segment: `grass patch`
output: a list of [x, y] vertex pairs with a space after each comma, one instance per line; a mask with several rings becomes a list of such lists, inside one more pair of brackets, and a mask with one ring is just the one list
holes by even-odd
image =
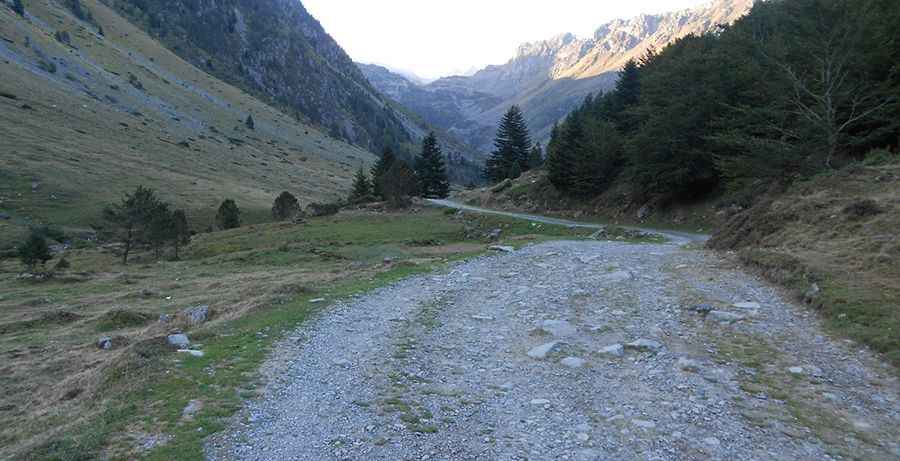
[[[7, 378], [0, 379], [0, 417], [15, 417], [21, 424], [0, 427], [0, 457], [51, 459], [203, 459], [202, 442], [209, 434], [223, 429], [228, 419], [254, 391], [260, 367], [274, 343], [329, 303], [310, 304], [315, 297], [331, 301], [361, 293], [484, 252], [487, 245], [481, 238], [467, 237], [466, 228], [479, 225], [504, 228], [504, 238], [518, 243], [579, 235], [574, 231], [549, 225], [536, 230], [525, 222], [493, 218], [475, 223], [428, 208], [414, 213], [389, 215], [354, 213], [311, 219], [306, 225], [273, 224], [251, 225], [231, 231], [198, 235], [182, 253], [182, 260], [154, 262], [151, 254], [135, 254], [135, 264], [121, 266], [116, 255], [101, 246], [69, 250], [66, 255], [76, 269], [91, 276], [77, 284], [51, 279], [38, 284], [17, 279], [18, 261], [0, 261], [0, 326], [14, 333], [0, 337], [0, 348], [9, 357]], [[170, 327], [155, 319], [200, 304], [210, 304], [217, 314], [209, 323], [187, 332], [192, 342], [202, 344], [203, 358], [177, 353], [165, 343]], [[432, 432], [430, 412], [410, 402], [408, 428], [425, 433]], [[416, 317], [416, 328], [438, 327], [438, 304]], [[114, 350], [102, 351], [95, 346], [99, 332], [115, 331]], [[203, 402], [202, 410], [190, 419], [181, 418], [183, 409], [192, 399]], [[399, 374], [396, 392], [404, 391], [400, 384], [426, 385]], [[413, 353], [413, 344], [398, 353]]]

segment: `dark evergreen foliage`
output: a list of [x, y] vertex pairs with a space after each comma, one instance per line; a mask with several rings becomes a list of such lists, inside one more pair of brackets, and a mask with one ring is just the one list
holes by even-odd
[[224, 230], [234, 229], [241, 226], [241, 212], [233, 199], [226, 199], [219, 207], [215, 220], [218, 228]]
[[522, 112], [518, 106], [512, 106], [501, 120], [494, 142], [495, 148], [486, 163], [484, 176], [489, 180], [497, 182], [508, 178], [514, 163], [518, 163], [520, 171], [527, 171], [529, 167], [529, 157], [532, 146], [530, 135]]
[[419, 182], [414, 171], [404, 161], [397, 159], [391, 165], [387, 171], [383, 176], [383, 190], [384, 198], [392, 206], [396, 208], [401, 208], [409, 205], [409, 198], [419, 194]]
[[25, 15], [25, 8], [22, 0], [13, 0], [13, 10], [20, 16], [24, 17]]
[[427, 198], [446, 198], [449, 194], [449, 182], [447, 176], [446, 167], [441, 149], [438, 143], [435, 133], [432, 132], [424, 139], [421, 154], [416, 160], [415, 170], [419, 181], [421, 195]]
[[545, 160], [541, 146], [536, 144], [531, 150], [529, 154], [528, 163], [528, 169], [531, 170], [539, 168], [543, 165]]
[[396, 159], [392, 149], [388, 147], [384, 149], [382, 155], [373, 167], [371, 171], [373, 190], [374, 194], [382, 199], [386, 199], [384, 188], [384, 177], [394, 163]]
[[292, 194], [290, 192], [284, 191], [274, 201], [271, 211], [273, 218], [278, 221], [282, 221], [292, 219], [301, 212], [301, 206], [297, 198]]
[[785, 183], [864, 157], [869, 150], [881, 147], [896, 149], [900, 139], [900, 44], [895, 29], [900, 17], [900, 3], [887, 0], [795, 0], [757, 3], [749, 15], [734, 24], [707, 35], [685, 37], [660, 52], [651, 51], [638, 61], [625, 64], [614, 91], [588, 99], [551, 133], [546, 165], [550, 181], [565, 194], [588, 197], [603, 192], [617, 177], [631, 185], [635, 193], [667, 196], [673, 198], [703, 196], [722, 189], [741, 190], [764, 187], [773, 182]]
[[349, 203], [363, 203], [372, 201], [373, 197], [373, 183], [361, 165], [354, 179], [353, 189], [349, 198]]
[[29, 272], [34, 272], [38, 265], [44, 266], [52, 257], [44, 233], [36, 229], [32, 229], [26, 241], [18, 250], [19, 257], [23, 263], [27, 268]]
[[191, 239], [191, 234], [189, 225], [186, 214], [183, 210], [175, 210], [172, 215], [172, 224], [173, 228], [172, 235], [172, 241], [174, 252], [174, 257], [176, 260], [180, 259], [180, 248], [185, 245], [189, 244]]
[[107, 225], [101, 229], [105, 235], [121, 242], [123, 246], [123, 252], [122, 256], [123, 264], [127, 264], [130, 252], [137, 244], [149, 242], [151, 224], [156, 216], [159, 208], [166, 205], [158, 199], [154, 190], [138, 186], [134, 192], [125, 196], [120, 203], [107, 206], [103, 212], [103, 217]]
[[248, 115], [248, 116], [245, 121], [245, 125], [248, 129], [253, 130], [255, 130], [255, 122], [252, 116], [253, 115]]

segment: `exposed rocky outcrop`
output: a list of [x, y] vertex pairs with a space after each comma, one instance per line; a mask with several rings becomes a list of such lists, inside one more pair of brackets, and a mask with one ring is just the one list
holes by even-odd
[[317, 20], [309, 14], [299, 0], [162, 0], [151, 2], [136, 0], [105, 0], [187, 60], [211, 73], [329, 129], [332, 135], [374, 150], [379, 150], [385, 145], [394, 145], [410, 140], [410, 134], [400, 116], [369, 83], [342, 48], [326, 32]]

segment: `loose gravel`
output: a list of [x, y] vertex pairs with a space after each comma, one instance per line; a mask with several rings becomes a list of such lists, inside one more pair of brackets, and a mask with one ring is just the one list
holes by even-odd
[[900, 459], [900, 386], [889, 368], [856, 344], [827, 337], [809, 309], [793, 304], [777, 289], [738, 269], [726, 256], [668, 245], [559, 241], [462, 262], [441, 273], [409, 279], [333, 306], [280, 344], [263, 371], [268, 383], [260, 398], [250, 402], [228, 430], [207, 442], [208, 458], [227, 460], [769, 460]]

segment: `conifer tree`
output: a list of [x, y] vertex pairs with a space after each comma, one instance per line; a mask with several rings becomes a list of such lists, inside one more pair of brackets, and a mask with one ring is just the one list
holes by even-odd
[[571, 187], [574, 173], [576, 154], [579, 142], [583, 136], [582, 117], [577, 111], [569, 115], [562, 127], [554, 127], [548, 151], [548, 157], [546, 163], [549, 181], [559, 190], [563, 192], [569, 192]]
[[519, 107], [514, 105], [510, 108], [501, 121], [494, 142], [495, 148], [485, 166], [485, 177], [490, 180], [496, 182], [507, 178], [513, 163], [519, 163], [520, 172], [528, 169], [528, 161], [532, 143], [524, 117]]
[[353, 188], [349, 200], [352, 203], [362, 203], [370, 200], [373, 195], [373, 185], [362, 166], [361, 165], [354, 179]]
[[23, 3], [22, 0], [13, 0], [13, 10], [20, 16], [24, 17], [25, 15], [25, 8]]
[[383, 151], [382, 155], [374, 165], [371, 171], [373, 194], [383, 199], [387, 199], [384, 189], [383, 179], [385, 175], [390, 169], [396, 159], [395, 155], [390, 147], [386, 147]]
[[103, 230], [122, 242], [123, 246], [123, 264], [127, 264], [130, 252], [136, 244], [147, 241], [150, 224], [155, 212], [162, 204], [153, 190], [139, 185], [134, 193], [126, 195], [120, 203], [107, 206], [103, 211], [103, 217], [109, 226]]
[[283, 191], [276, 199], [273, 204], [271, 212], [274, 219], [280, 221], [291, 219], [295, 216], [300, 213], [301, 209], [300, 203], [296, 197], [287, 191]]
[[159, 203], [151, 213], [147, 234], [147, 241], [153, 249], [156, 260], [160, 258], [163, 246], [168, 242], [175, 239], [175, 233], [173, 213], [169, 210], [168, 204], [163, 203]]
[[384, 197], [392, 207], [401, 208], [408, 205], [410, 196], [411, 197], [419, 194], [419, 182], [415, 172], [402, 160], [396, 159], [391, 165], [387, 172], [382, 176]]
[[248, 115], [248, 116], [245, 122], [246, 127], [251, 130], [255, 130], [255, 122], [252, 116], [253, 115]]
[[536, 169], [540, 167], [544, 164], [544, 158], [541, 146], [539, 144], [535, 144], [531, 150], [529, 155], [528, 164], [528, 169], [531, 170]]
[[449, 194], [449, 184], [443, 155], [434, 132], [432, 132], [424, 139], [421, 154], [416, 160], [416, 171], [420, 184], [420, 190], [423, 196], [427, 198], [446, 198]]
[[172, 215], [173, 237], [172, 243], [173, 241], [174, 256], [177, 261], [180, 257], [180, 248], [189, 243], [191, 238], [190, 229], [185, 212], [182, 210], [175, 210]]
[[240, 211], [235, 201], [231, 199], [226, 199], [219, 207], [216, 217], [216, 223], [219, 229], [226, 230], [238, 228], [241, 224]]
[[29, 236], [25, 243], [20, 247], [18, 251], [20, 259], [30, 272], [34, 272], [38, 264], [43, 265], [52, 258], [45, 236], [37, 229], [31, 229]]

